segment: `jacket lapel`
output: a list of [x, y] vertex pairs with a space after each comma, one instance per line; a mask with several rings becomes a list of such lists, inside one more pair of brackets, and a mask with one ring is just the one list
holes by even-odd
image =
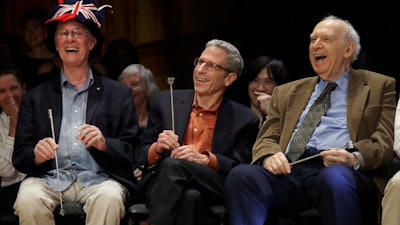
[[[287, 109], [284, 120], [283, 125], [282, 132], [288, 132], [292, 133], [296, 126], [302, 113], [308, 102], [310, 97], [314, 90], [315, 86], [319, 79], [320, 78], [316, 77], [312, 79], [308, 79], [301, 83], [293, 87], [293, 91], [290, 91], [287, 102]], [[281, 145], [285, 149], [292, 135], [282, 135]], [[280, 95], [285, 96], [285, 92]]]
[[98, 105], [101, 99], [102, 94], [104, 90], [101, 84], [101, 80], [96, 76], [92, 76], [94, 77], [94, 82], [92, 86], [90, 87], [89, 88], [88, 99], [86, 115], [86, 121], [89, 125], [90, 124], [96, 111]]
[[[234, 123], [232, 120], [233, 108], [229, 101], [224, 97], [218, 110], [217, 115], [216, 126], [215, 126], [213, 138], [212, 143], [212, 147], [213, 151], [219, 152], [223, 152], [225, 140], [229, 136], [229, 132], [231, 132]], [[220, 115], [225, 115], [223, 116], [218, 116]]]
[[365, 106], [370, 89], [366, 84], [366, 82], [363, 77], [359, 75], [356, 71], [352, 69], [349, 74], [348, 88], [347, 107], [347, 113], [348, 127], [351, 140], [356, 140], [356, 135], [362, 118], [363, 110]]
[[175, 132], [179, 137], [180, 143], [182, 143], [190, 115], [190, 113], [192, 106], [194, 96], [194, 92], [192, 90], [191, 92], [183, 91], [181, 92], [178, 91], [174, 92], [174, 110]]
[[[51, 81], [51, 82], [45, 90], [46, 94], [45, 95], [48, 99], [48, 106], [47, 111], [48, 113], [50, 108], [52, 112], [53, 121], [54, 125], [55, 138], [56, 142], [58, 140], [60, 131], [62, 114], [62, 102], [61, 85], [61, 81], [60, 76], [56, 76], [58, 77], [52, 80]], [[50, 119], [50, 115], [48, 115], [49, 120]]]

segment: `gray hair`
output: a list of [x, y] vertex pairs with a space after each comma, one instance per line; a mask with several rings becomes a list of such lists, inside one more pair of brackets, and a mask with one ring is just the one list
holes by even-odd
[[222, 40], [215, 39], [208, 41], [206, 44], [206, 48], [210, 46], [215, 46], [220, 48], [224, 50], [228, 53], [228, 55], [226, 59], [226, 63], [225, 67], [229, 70], [230, 70], [236, 73], [238, 77], [238, 79], [243, 70], [244, 64], [243, 59], [239, 51], [235, 46], [228, 42]]
[[120, 80], [136, 75], [140, 76], [140, 80], [144, 86], [144, 89], [145, 95], [147, 99], [148, 100], [154, 96], [155, 92], [159, 90], [157, 83], [151, 71], [147, 68], [141, 64], [132, 64], [128, 66], [121, 72], [121, 73], [118, 78], [118, 81], [122, 81]]
[[343, 32], [343, 35], [345, 39], [344, 41], [346, 42], [351, 41], [355, 43], [355, 47], [353, 53], [351, 57], [351, 62], [352, 62], [356, 61], [361, 50], [360, 37], [358, 33], [351, 23], [347, 20], [345, 20], [333, 15], [329, 15], [325, 17], [320, 21], [330, 20], [334, 20], [337, 21], [342, 22], [345, 24]]

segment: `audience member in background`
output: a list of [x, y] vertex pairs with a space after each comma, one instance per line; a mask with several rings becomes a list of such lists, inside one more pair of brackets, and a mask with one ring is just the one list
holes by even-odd
[[55, 76], [55, 75], [59, 70], [59, 66], [61, 66], [61, 61], [56, 52], [51, 50], [46, 40], [46, 32], [45, 21], [50, 18], [50, 13], [43, 8], [36, 6], [31, 6], [24, 11], [20, 17], [20, 23], [23, 29], [26, 44], [28, 49], [16, 58], [15, 62], [26, 85], [27, 90], [31, 89], [35, 86]]
[[141, 136], [142, 137], [146, 134], [147, 130], [148, 116], [151, 100], [155, 94], [159, 89], [155, 79], [152, 73], [149, 69], [144, 66], [140, 64], [131, 64], [123, 70], [118, 79], [122, 83], [128, 86], [130, 89], [134, 99], [135, 109], [138, 120], [138, 123]]
[[[247, 68], [244, 73], [233, 86], [230, 90], [232, 97], [232, 99], [242, 103], [251, 108], [251, 110], [257, 114], [260, 120], [260, 127], [266, 119], [267, 114], [272, 92], [276, 86], [286, 83], [288, 80], [286, 67], [282, 61], [269, 56], [259, 56], [252, 61]], [[248, 93], [248, 95], [243, 95], [244, 91]]]
[[118, 77], [124, 69], [128, 66], [132, 64], [139, 64], [139, 59], [138, 54], [136, 49], [130, 41], [126, 39], [117, 39], [112, 41], [107, 45], [103, 59], [103, 63], [107, 70], [108, 75], [111, 79], [118, 80]]
[[108, 73], [107, 69], [103, 63], [102, 53], [103, 49], [104, 40], [99, 40], [99, 42], [97, 46], [90, 52], [89, 59], [89, 64], [92, 70], [99, 74], [104, 76], [107, 77], [109, 76]]
[[[139, 141], [137, 121], [132, 96], [129, 89], [125, 85], [95, 73], [89, 66], [89, 53], [100, 43], [104, 36], [101, 30], [101, 24], [109, 5], [98, 7], [97, 1], [93, 0], [76, 1], [68, 0], [55, 5], [52, 11], [54, 16], [46, 24], [49, 36], [54, 38], [55, 45], [63, 62], [60, 74], [52, 79], [39, 85], [24, 95], [21, 102], [15, 139], [15, 147], [12, 158], [15, 168], [29, 176], [22, 182], [14, 206], [15, 214], [19, 216], [19, 225], [54, 225], [54, 209], [63, 201], [82, 203], [86, 213], [86, 224], [91, 225], [105, 224], [110, 225], [119, 225], [125, 214], [126, 206], [130, 204], [132, 195], [138, 188], [138, 184], [132, 172], [136, 147]], [[49, 109], [53, 112], [50, 118]], [[87, 5], [85, 9], [78, 7]]]
[[15, 169], [12, 163], [12, 157], [14, 146], [14, 140], [19, 109], [22, 96], [25, 91], [25, 86], [21, 78], [18, 69], [12, 66], [6, 67], [5, 66], [0, 69], [0, 106], [3, 110], [0, 115], [0, 170], [1, 182], [0, 197], [1, 201], [0, 208], [0, 224], [4, 215], [15, 216], [16, 225], [18, 220], [14, 213], [13, 207], [19, 188], [21, 181], [25, 178], [25, 174], [21, 173]]
[[97, 54], [99, 55], [91, 55], [89, 61], [91, 69], [103, 76], [108, 77], [108, 72], [103, 62], [101, 55]]
[[[239, 165], [231, 170], [227, 178], [226, 187], [228, 207], [232, 225], [263, 225], [272, 213], [295, 213], [313, 207], [318, 209], [323, 225], [353, 225], [378, 224], [379, 191], [383, 191], [384, 178], [381, 169], [391, 161], [393, 154], [393, 124], [396, 104], [395, 91], [395, 79], [370, 71], [353, 69], [351, 65], [357, 58], [361, 48], [359, 34], [349, 22], [331, 15], [321, 20], [314, 28], [310, 35], [309, 56], [312, 67], [317, 75], [277, 86], [273, 92], [267, 120], [262, 127], [253, 148], [253, 160], [251, 165]], [[308, 116], [307, 112], [326, 107], [328, 111], [322, 116]], [[322, 96], [330, 96], [330, 101], [325, 101], [318, 97], [326, 87], [333, 87], [331, 93], [324, 91]], [[313, 124], [309, 118], [322, 120], [314, 122], [318, 127], [311, 129], [303, 129], [311, 126], [301, 126], [303, 121], [308, 125]], [[288, 163], [314, 155], [320, 156], [292, 165]], [[327, 106], [321, 104], [314, 108], [313, 102], [331, 103]], [[311, 130], [311, 139], [306, 133]]]
[[[381, 225], [396, 225], [400, 224], [400, 215], [399, 211], [400, 207], [400, 172], [397, 172], [388, 182], [386, 186], [384, 191], [384, 195], [382, 201], [382, 220]], [[398, 158], [400, 155], [400, 99], [397, 106], [395, 117], [394, 128], [394, 151]]]
[[[135, 109], [138, 120], [140, 140], [145, 136], [147, 131], [148, 117], [150, 105], [152, 99], [155, 94], [159, 89], [155, 79], [152, 73], [149, 69], [144, 66], [140, 64], [131, 64], [123, 70], [121, 74], [118, 78], [120, 82], [126, 85], [130, 88], [134, 101]], [[142, 171], [134, 165], [134, 174], [136, 178], [140, 181], [142, 177]]]
[[[241, 163], [249, 163], [251, 159], [251, 148], [254, 143], [258, 130], [259, 119], [248, 107], [223, 97], [225, 89], [232, 84], [242, 72], [243, 66], [243, 60], [237, 48], [228, 42], [214, 39], [208, 42], [199, 58], [195, 59], [193, 74], [194, 90], [173, 90], [174, 109], [171, 110], [171, 98], [169, 90], [158, 92], [155, 96], [149, 112], [148, 132], [137, 152], [139, 165], [145, 165], [145, 170], [142, 182], [150, 210], [149, 223], [156, 225], [197, 225], [202, 224], [202, 209], [213, 203], [224, 204], [224, 190], [225, 176], [235, 166]], [[171, 111], [174, 111], [174, 124], [172, 124]]]

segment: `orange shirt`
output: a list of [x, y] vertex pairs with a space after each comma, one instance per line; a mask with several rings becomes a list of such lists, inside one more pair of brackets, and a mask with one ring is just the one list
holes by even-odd
[[[183, 139], [183, 145], [190, 145], [197, 151], [201, 153], [209, 156], [209, 166], [217, 171], [218, 167], [216, 156], [212, 152], [212, 142], [217, 115], [217, 111], [222, 101], [222, 98], [213, 106], [208, 110], [205, 110], [197, 104], [197, 100], [196, 95], [192, 105], [189, 121], [187, 126], [185, 135]], [[155, 163], [162, 157], [155, 152], [155, 148], [156, 142], [149, 148], [148, 160], [149, 166]]]

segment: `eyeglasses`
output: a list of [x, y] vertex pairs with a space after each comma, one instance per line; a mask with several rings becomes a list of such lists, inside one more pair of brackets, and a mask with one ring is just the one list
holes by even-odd
[[70, 34], [74, 39], [78, 39], [83, 38], [83, 37], [85, 34], [89, 34], [89, 31], [87, 30], [82, 29], [78, 28], [76, 28], [69, 32], [65, 29], [62, 29], [58, 31], [55, 33], [55, 37], [59, 39], [67, 39], [69, 36]]
[[208, 62], [202, 59], [196, 58], [195, 57], [194, 64], [196, 67], [205, 64], [207, 70], [211, 72], [213, 72], [221, 69], [226, 71], [230, 73], [230, 72], [234, 72], [232, 71], [227, 69], [221, 66], [216, 64], [217, 63]]

